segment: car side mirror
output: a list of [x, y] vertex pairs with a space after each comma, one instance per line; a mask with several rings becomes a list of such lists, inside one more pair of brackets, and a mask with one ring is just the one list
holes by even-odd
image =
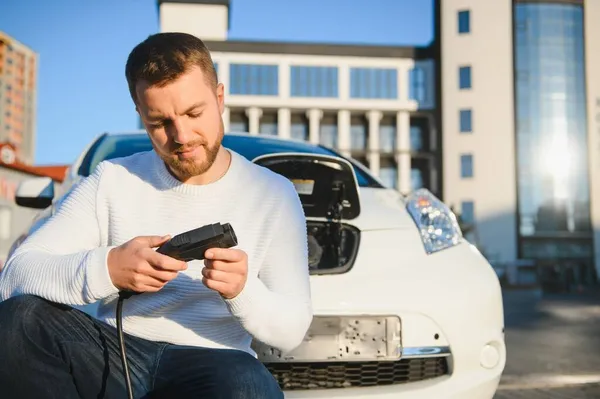
[[20, 206], [29, 208], [40, 209], [45, 209], [51, 205], [55, 195], [54, 188], [54, 181], [49, 177], [38, 177], [30, 179], [21, 182], [16, 190], [15, 199], [15, 203]]

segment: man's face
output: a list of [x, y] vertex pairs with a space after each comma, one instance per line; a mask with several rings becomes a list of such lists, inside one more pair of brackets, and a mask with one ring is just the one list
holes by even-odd
[[149, 135], [155, 150], [178, 178], [184, 180], [204, 173], [212, 166], [220, 148], [224, 132], [224, 127], [221, 116], [224, 105], [223, 85], [219, 84], [216, 90], [210, 85], [201, 69], [195, 67], [175, 80], [162, 87], [149, 86], [146, 82], [139, 82], [136, 87], [137, 101], [137, 109]]

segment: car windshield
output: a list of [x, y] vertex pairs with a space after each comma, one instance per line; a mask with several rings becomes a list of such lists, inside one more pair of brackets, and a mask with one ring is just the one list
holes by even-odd
[[[369, 187], [384, 188], [381, 184], [369, 174], [366, 169], [357, 164], [357, 161], [342, 156], [338, 153], [325, 147], [299, 141], [277, 139], [265, 137], [233, 135], [225, 135], [223, 139], [223, 146], [236, 152], [248, 159], [252, 160], [259, 156], [267, 154], [286, 152], [294, 152], [309, 153], [342, 157], [352, 164], [357, 177], [358, 184], [362, 187]], [[92, 147], [84, 159], [78, 173], [84, 177], [89, 175], [101, 161], [132, 155], [135, 153], [152, 150], [152, 146], [148, 137], [143, 134], [119, 134], [117, 135], [107, 135], [97, 141]]]

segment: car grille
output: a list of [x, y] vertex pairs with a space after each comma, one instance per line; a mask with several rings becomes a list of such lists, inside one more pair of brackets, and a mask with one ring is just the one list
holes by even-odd
[[282, 390], [299, 390], [362, 387], [398, 384], [421, 381], [445, 375], [448, 373], [448, 366], [447, 357], [434, 357], [430, 358], [418, 358], [404, 359], [393, 362], [326, 362], [304, 363], [268, 363], [266, 366], [278, 382]]

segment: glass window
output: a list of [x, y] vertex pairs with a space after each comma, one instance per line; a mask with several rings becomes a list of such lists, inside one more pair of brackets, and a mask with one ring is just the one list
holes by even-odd
[[385, 163], [381, 165], [379, 172], [379, 177], [385, 187], [397, 189], [398, 174], [398, 170], [395, 164], [391, 163]]
[[409, 99], [420, 102], [425, 102], [427, 99], [426, 81], [425, 72], [424, 68], [420, 67], [415, 67], [409, 71]]
[[357, 116], [351, 116], [351, 123], [350, 133], [351, 149], [354, 150], [366, 150], [368, 146], [368, 128], [365, 117]]
[[236, 133], [249, 133], [249, 120], [247, 116], [244, 111], [236, 111], [238, 112], [230, 111], [230, 121], [229, 132]]
[[460, 34], [469, 33], [470, 31], [470, 11], [466, 10], [463, 10], [458, 12], [458, 31]]
[[308, 119], [305, 115], [293, 114], [291, 120], [291, 138], [298, 140], [303, 140], [305, 141], [309, 139], [309, 128]]
[[278, 65], [234, 64], [230, 64], [230, 79], [229, 86], [230, 94], [237, 95], [278, 95]]
[[290, 91], [291, 97], [338, 97], [338, 67], [306, 66], [292, 66], [290, 72], [291, 86]]
[[471, 76], [471, 67], [469, 66], [461, 66], [463, 67], [459, 67], [459, 88], [462, 89], [469, 89], [472, 87]]
[[461, 218], [463, 222], [467, 224], [471, 224], [475, 222], [474, 206], [474, 202], [472, 201], [463, 201], [461, 204]]
[[327, 115], [322, 118], [321, 123], [319, 129], [319, 140], [320, 144], [329, 148], [337, 148], [338, 127], [337, 120], [336, 116], [331, 116]]
[[423, 148], [423, 132], [421, 127], [419, 126], [411, 126], [410, 129], [410, 141], [411, 151], [413, 151], [417, 152], [422, 150]]
[[465, 132], [469, 133], [472, 132], [472, 110], [469, 109], [459, 110], [460, 120], [460, 132]]
[[259, 126], [259, 134], [270, 135], [278, 135], [278, 119], [276, 114], [272, 113], [264, 113], [260, 119]]
[[389, 120], [385, 119], [387, 120], [382, 120], [379, 130], [379, 146], [381, 151], [384, 152], [391, 153], [395, 152], [396, 146], [396, 129], [395, 120]]
[[461, 176], [463, 178], [469, 178], [473, 177], [474, 174], [473, 169], [473, 156], [470, 154], [465, 154], [460, 156], [460, 160]]
[[[553, 234], [564, 236], [565, 232], [591, 232], [589, 170], [588, 166], [584, 34], [584, 13], [582, 4], [553, 4], [537, 3], [516, 3], [514, 7], [515, 66], [516, 128], [519, 231], [522, 237], [541, 235], [548, 237]], [[548, 241], [540, 241], [540, 247], [544, 247]]]
[[411, 190], [414, 191], [424, 187], [424, 183], [423, 172], [420, 168], [412, 168], [411, 171]]
[[390, 99], [396, 99], [398, 95], [397, 84], [397, 69], [357, 68], [350, 68], [350, 94], [351, 98]]

